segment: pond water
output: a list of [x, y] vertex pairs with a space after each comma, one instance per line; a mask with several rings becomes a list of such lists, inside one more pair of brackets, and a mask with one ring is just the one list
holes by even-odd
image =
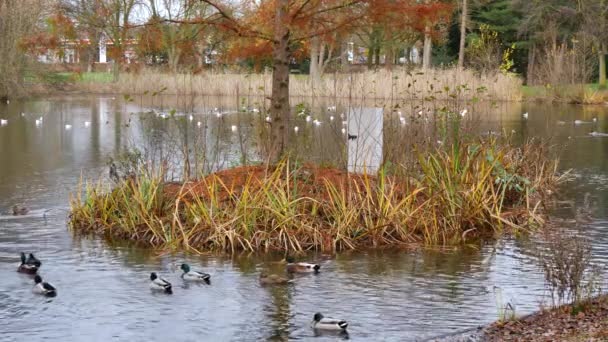
[[[74, 237], [66, 225], [69, 193], [76, 188], [81, 176], [94, 178], [107, 175], [107, 160], [129, 145], [142, 143], [158, 152], [172, 136], [176, 147], [203, 148], [205, 155], [193, 170], [206, 171], [236, 165], [247, 150], [247, 161], [259, 158], [262, 144], [251, 137], [264, 125], [242, 114], [229, 114], [230, 102], [222, 99], [184, 100], [138, 98], [131, 101], [110, 97], [73, 96], [21, 101], [0, 106], [0, 118], [8, 121], [0, 126], [0, 244], [0, 341], [144, 340], [149, 341], [176, 340], [180, 341], [337, 340], [348, 336], [317, 335], [308, 325], [316, 311], [350, 321], [348, 338], [357, 341], [408, 341], [423, 340], [492, 322], [498, 318], [498, 308], [509, 301], [520, 315], [534, 311], [547, 299], [541, 274], [530, 251], [537, 239], [504, 238], [494, 242], [446, 251], [399, 252], [395, 251], [362, 251], [308, 256], [322, 265], [321, 274], [298, 277], [290, 286], [260, 287], [258, 277], [260, 270], [282, 271], [278, 255], [204, 255], [162, 254], [121, 243], [110, 243], [99, 239]], [[603, 265], [608, 257], [608, 195], [608, 138], [587, 135], [591, 131], [608, 132], [608, 108], [525, 104], [516, 103], [476, 111], [479, 132], [494, 130], [515, 131], [516, 137], [551, 137], [559, 147], [562, 169], [573, 169], [574, 181], [564, 184], [560, 198], [573, 201], [574, 206], [556, 211], [555, 215], [570, 218], [588, 193], [594, 206], [594, 220], [580, 229], [592, 239], [594, 258]], [[340, 160], [344, 142], [337, 116], [344, 109], [338, 108], [334, 125], [326, 118], [320, 127], [298, 118], [299, 132], [294, 134], [298, 146], [314, 161]], [[43, 262], [40, 274], [59, 289], [55, 299], [32, 295], [33, 278], [15, 272], [21, 251], [34, 252]], [[181, 282], [176, 266], [184, 261], [212, 275], [211, 285], [189, 286]], [[174, 283], [174, 295], [154, 295], [148, 288], [148, 276], [154, 270]], [[178, 108], [177, 114], [187, 113], [171, 128], [154, 113], [131, 114], [148, 111], [171, 114], [170, 108]], [[7, 213], [15, 202], [30, 206], [31, 214], [16, 219]], [[521, 117], [524, 112], [530, 113], [527, 121]], [[212, 110], [224, 113], [220, 118]]]

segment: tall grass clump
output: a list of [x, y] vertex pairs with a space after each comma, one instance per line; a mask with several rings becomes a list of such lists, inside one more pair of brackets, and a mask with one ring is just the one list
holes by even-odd
[[71, 197], [70, 225], [74, 231], [132, 240], [146, 245], [199, 251], [212, 250], [233, 251], [284, 250], [300, 251], [316, 249], [325, 251], [416, 244], [439, 245], [462, 243], [475, 238], [495, 235], [505, 230], [524, 231], [543, 223], [539, 208], [546, 191], [553, 188], [560, 180], [555, 174], [556, 160], [550, 158], [543, 144], [531, 142], [518, 147], [491, 138], [463, 144], [451, 144], [418, 155], [418, 169], [399, 170], [399, 166], [384, 167], [376, 174], [352, 174], [336, 169], [306, 165], [287, 159], [273, 166], [246, 166], [213, 173], [194, 181], [179, 183], [165, 183], [162, 172], [146, 172], [142, 170], [121, 179], [112, 188], [99, 183], [81, 183], [80, 191]]

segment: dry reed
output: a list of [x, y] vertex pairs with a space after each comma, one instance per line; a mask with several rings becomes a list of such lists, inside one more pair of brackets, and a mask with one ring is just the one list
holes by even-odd
[[[343, 73], [327, 74], [316, 82], [306, 75], [292, 75], [290, 82], [290, 95], [298, 97], [323, 97], [368, 99], [425, 98], [431, 98], [439, 100], [451, 100], [447, 92], [438, 93], [439, 90], [461, 85], [474, 90], [483, 90], [483, 99], [516, 101], [521, 100], [521, 80], [515, 76], [496, 73], [480, 75], [470, 70], [459, 71], [455, 69], [437, 69], [424, 72], [411, 72], [404, 68], [397, 68], [391, 71], [382, 70], [347, 74]], [[126, 73], [121, 75], [118, 83], [81, 82], [76, 85], [84, 91], [98, 93], [114, 93], [139, 94], [150, 93], [163, 89], [163, 94], [182, 95], [201, 95], [224, 96], [245, 95], [267, 97], [271, 92], [271, 74], [239, 74], [217, 73], [189, 74], [169, 74], [156, 72], [152, 70], [144, 70], [138, 73]], [[471, 92], [472, 96], [478, 96], [480, 92]]]

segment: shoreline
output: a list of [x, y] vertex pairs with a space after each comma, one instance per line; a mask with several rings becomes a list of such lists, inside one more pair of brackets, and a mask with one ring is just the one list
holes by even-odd
[[585, 300], [577, 304], [566, 304], [555, 307], [540, 310], [511, 320], [497, 321], [484, 325], [438, 336], [427, 339], [426, 342], [484, 342], [517, 341], [535, 342], [556, 341], [572, 342], [587, 341], [603, 341], [608, 340], [608, 294], [601, 294]]
[[546, 341], [550, 340], [559, 341], [605, 341], [608, 337], [608, 295], [601, 294], [574, 304], [570, 303], [540, 311], [512, 320], [501, 322], [494, 322], [483, 329], [484, 341]]

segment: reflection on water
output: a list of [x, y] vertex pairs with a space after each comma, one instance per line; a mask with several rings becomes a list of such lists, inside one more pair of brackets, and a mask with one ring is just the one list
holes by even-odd
[[[106, 174], [106, 159], [133, 143], [164, 149], [168, 139], [177, 145], [205, 142], [208, 167], [219, 168], [238, 162], [244, 149], [253, 161], [263, 148], [252, 136], [265, 126], [251, 114], [216, 116], [205, 114], [209, 108], [230, 109], [220, 98], [171, 104], [170, 99], [137, 99], [128, 103], [109, 97], [71, 97], [0, 104], [0, 117], [9, 121], [0, 130], [0, 209], [4, 216], [14, 203], [24, 203], [33, 210], [28, 217], [0, 217], [0, 341], [31, 340], [131, 340], [230, 341], [308, 339], [333, 341], [343, 337], [332, 335], [315, 336], [309, 325], [315, 311], [348, 319], [350, 340], [414, 341], [488, 323], [498, 318], [497, 288], [505, 301], [514, 305], [518, 314], [532, 312], [543, 300], [543, 279], [530, 254], [530, 241], [507, 238], [491, 244], [477, 245], [450, 251], [399, 252], [395, 251], [363, 251], [326, 255], [309, 255], [310, 259], [321, 261], [322, 271], [319, 275], [298, 276], [291, 286], [260, 287], [257, 276], [262, 269], [281, 273], [280, 255], [188, 256], [148, 251], [120, 244], [111, 244], [98, 239], [73, 237], [66, 227], [68, 193], [78, 183], [81, 173], [90, 178]], [[562, 196], [579, 206], [587, 192], [595, 204], [598, 219], [583, 228], [592, 239], [596, 260], [604, 260], [608, 243], [606, 194], [608, 138], [588, 136], [591, 131], [608, 132], [608, 118], [603, 107], [589, 109], [573, 106], [502, 104], [497, 108], [477, 111], [480, 131], [514, 130], [519, 138], [535, 136], [550, 137], [561, 146], [562, 169], [572, 168], [576, 180], [565, 185]], [[298, 117], [297, 145], [315, 160], [343, 158], [344, 139], [339, 122], [314, 127]], [[33, 251], [42, 261], [41, 275], [58, 288], [58, 297], [49, 299], [32, 295], [33, 278], [15, 272], [21, 251]], [[180, 280], [177, 265], [184, 261], [212, 275], [211, 285], [186, 285]], [[151, 271], [157, 271], [175, 284], [173, 296], [151, 294], [148, 284]], [[151, 114], [137, 114], [142, 108], [166, 111], [173, 106], [194, 113], [192, 121], [186, 116], [176, 124]], [[565, 217], [573, 215], [575, 207], [557, 213]], [[238, 125], [242, 141], [231, 130], [232, 125]], [[34, 121], [43, 115], [43, 123], [37, 127]], [[586, 124], [574, 124], [575, 119], [591, 122]], [[527, 121], [520, 115], [525, 111], [530, 113]]]

